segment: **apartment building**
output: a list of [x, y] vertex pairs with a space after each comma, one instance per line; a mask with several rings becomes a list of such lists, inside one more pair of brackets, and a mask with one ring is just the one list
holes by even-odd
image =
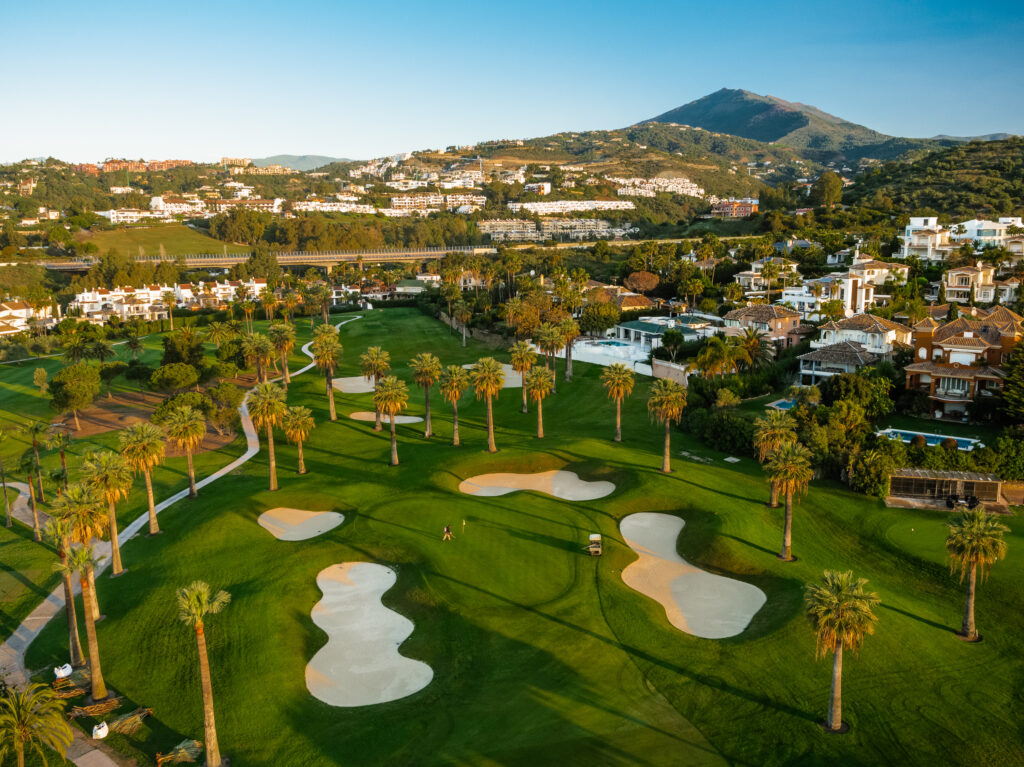
[[26, 302], [17, 298], [13, 298], [0, 303], [0, 337], [30, 331], [35, 327], [45, 328], [56, 324], [61, 317], [59, 306], [44, 306], [36, 309]]
[[944, 273], [942, 282], [947, 302], [968, 303], [972, 300], [982, 303], [1008, 303], [1016, 301], [1019, 292], [1020, 280], [1014, 276], [1003, 281], [995, 279], [995, 267], [977, 262], [972, 266], [966, 266], [950, 269]]
[[719, 218], [744, 218], [758, 212], [760, 202], [756, 199], [747, 198], [738, 200], [734, 199], [720, 200], [714, 203], [712, 207], [712, 216]]
[[113, 209], [105, 211], [96, 211], [96, 215], [106, 218], [113, 224], [134, 224], [147, 219], [166, 219], [170, 217], [169, 213], [161, 210], [141, 209], [129, 209]]
[[233, 208], [240, 207], [261, 212], [276, 213], [280, 213], [284, 198], [267, 199], [259, 198], [252, 199], [219, 199], [207, 201], [207, 205], [209, 209], [216, 213], [225, 212]]
[[1002, 367], [1007, 357], [1024, 335], [1024, 318], [1000, 305], [983, 317], [973, 318], [962, 316], [943, 325], [928, 317], [914, 326], [914, 362], [905, 367], [907, 389], [925, 392], [931, 404], [933, 417], [966, 420], [967, 405], [982, 398], [998, 396], [1006, 374]]
[[207, 210], [206, 203], [194, 195], [187, 197], [168, 195], [160, 195], [150, 198], [150, 209], [154, 211], [160, 211], [172, 216], [179, 215], [195, 216], [204, 214]]
[[632, 201], [606, 200], [563, 200], [559, 201], [535, 202], [522, 203], [518, 202], [507, 202], [508, 209], [515, 213], [522, 211], [540, 215], [549, 215], [573, 212], [601, 210], [635, 210], [635, 205]]
[[551, 193], [551, 186], [550, 182], [539, 182], [537, 183], [529, 183], [524, 186], [524, 192], [532, 193], [543, 196]]
[[279, 164], [273, 164], [263, 167], [258, 167], [253, 165], [245, 166], [233, 166], [229, 168], [229, 173], [233, 175], [252, 175], [256, 176], [289, 175], [297, 172], [290, 168], [285, 167]]
[[180, 167], [189, 167], [194, 165], [194, 162], [190, 160], [167, 160], [163, 161], [152, 161], [147, 164], [147, 170], [151, 172], [160, 171], [164, 171]]
[[445, 197], [440, 194], [420, 194], [416, 195], [401, 195], [391, 197], [391, 208], [399, 210], [424, 210], [444, 207], [445, 203]]
[[636, 196], [653, 197], [658, 193], [669, 193], [701, 198], [705, 196], [705, 190], [686, 177], [674, 177], [645, 179], [637, 177], [627, 178], [606, 176], [607, 180], [617, 185], [616, 194], [623, 196]]
[[939, 225], [937, 217], [911, 217], [902, 234], [899, 238], [901, 242], [900, 259], [906, 259], [912, 256], [929, 263], [943, 262], [959, 244], [951, 240], [949, 230]]
[[103, 324], [115, 315], [123, 320], [137, 318], [149, 321], [166, 318], [169, 311], [162, 298], [164, 292], [174, 292], [174, 286], [151, 285], [138, 288], [128, 286], [112, 289], [98, 288], [77, 294], [69, 305], [68, 310], [69, 316], [77, 316], [94, 324]]
[[245, 168], [253, 164], [251, 158], [238, 158], [222, 157], [220, 163], [224, 168], [233, 167], [241, 167]]
[[477, 209], [485, 205], [487, 201], [487, 197], [483, 195], [463, 194], [449, 194], [445, 196], [445, 207], [451, 210], [467, 207]]
[[1020, 228], [1024, 227], [1021, 217], [1001, 217], [996, 221], [973, 219], [960, 223], [951, 230], [951, 238], [955, 241], [962, 243], [970, 240], [977, 248], [990, 247], [1003, 247], [1011, 236], [1008, 230], [1012, 227]]
[[102, 169], [104, 173], [124, 171], [141, 173], [147, 171], [147, 166], [145, 162], [139, 161], [115, 160], [109, 159], [102, 163]]
[[76, 164], [72, 165], [72, 170], [76, 172], [86, 174], [84, 175], [98, 176], [100, 172], [99, 168], [96, 164], [88, 163], [81, 164]]
[[[298, 212], [320, 212], [374, 214], [378, 211], [374, 206], [350, 201], [335, 201], [306, 200], [292, 203], [292, 210]], [[350, 200], [359, 199], [351, 196]]]

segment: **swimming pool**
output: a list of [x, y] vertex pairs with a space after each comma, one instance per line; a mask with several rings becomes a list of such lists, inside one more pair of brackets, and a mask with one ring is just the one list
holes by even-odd
[[905, 443], [909, 443], [917, 436], [924, 436], [927, 446], [936, 446], [941, 444], [943, 440], [951, 438], [955, 440], [959, 450], [970, 451], [977, 447], [985, 447], [980, 440], [970, 438], [956, 437], [949, 435], [942, 435], [890, 428], [880, 431], [876, 432], [876, 435], [899, 440]]
[[595, 341], [596, 345], [603, 346], [625, 347], [633, 345], [631, 343], [615, 340], [605, 340], [596, 342]]
[[787, 411], [795, 407], [796, 402], [792, 399], [781, 399], [770, 403], [765, 407], [776, 409], [776, 410]]

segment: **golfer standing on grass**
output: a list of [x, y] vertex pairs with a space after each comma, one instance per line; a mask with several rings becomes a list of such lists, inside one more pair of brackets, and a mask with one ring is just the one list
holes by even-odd
[[443, 541], [449, 541], [453, 539], [451, 531], [450, 525], [445, 525], [443, 529]]

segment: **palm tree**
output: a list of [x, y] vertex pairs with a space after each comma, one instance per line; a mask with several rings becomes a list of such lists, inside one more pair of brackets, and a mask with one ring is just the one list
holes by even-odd
[[112, 576], [119, 576], [123, 571], [120, 553], [116, 515], [116, 502], [127, 497], [133, 481], [132, 471], [124, 457], [120, 454], [110, 451], [90, 454], [83, 465], [86, 482], [96, 489], [107, 503], [112, 557]]
[[472, 307], [464, 301], [460, 300], [455, 303], [453, 310], [453, 319], [462, 326], [462, 347], [466, 347], [467, 337], [467, 323], [472, 317]]
[[[783, 411], [773, 410], [764, 417], [756, 419], [754, 423], [754, 438], [753, 445], [758, 454], [758, 460], [762, 464], [784, 444], [795, 442], [797, 438], [795, 421], [789, 413]], [[778, 506], [778, 487], [772, 483], [771, 492], [770, 507], [774, 508]]]
[[134, 423], [119, 434], [119, 450], [131, 470], [136, 473], [143, 473], [147, 494], [149, 521], [149, 535], [155, 535], [160, 532], [155, 508], [151, 471], [161, 462], [165, 454], [165, 436], [159, 428], [150, 423]]
[[460, 446], [458, 422], [458, 401], [469, 386], [470, 380], [468, 371], [458, 365], [450, 365], [441, 372], [439, 380], [439, 390], [446, 401], [450, 402], [453, 408], [453, 446]]
[[542, 405], [543, 399], [552, 392], [554, 385], [554, 373], [546, 368], [537, 367], [529, 371], [523, 385], [537, 405], [537, 438], [544, 438], [543, 426]]
[[339, 357], [342, 351], [342, 346], [339, 340], [337, 328], [326, 324], [314, 329], [314, 338], [311, 345], [314, 362], [318, 368], [324, 372], [326, 384], [326, 394], [329, 404], [329, 416], [331, 421], [336, 421], [336, 412], [334, 398], [333, 373]]
[[286, 395], [281, 387], [272, 383], [263, 383], [256, 386], [249, 395], [247, 408], [254, 426], [258, 430], [265, 429], [267, 438], [269, 462], [269, 490], [274, 491], [278, 489], [273, 431], [275, 427], [279, 426], [287, 410], [285, 399]]
[[825, 571], [822, 583], [808, 585], [805, 596], [807, 614], [817, 636], [816, 653], [819, 658], [831, 651], [834, 655], [831, 693], [826, 727], [835, 733], [842, 729], [842, 698], [841, 693], [843, 650], [848, 647], [856, 653], [866, 635], [874, 633], [874, 623], [878, 620], [871, 609], [880, 602], [876, 593], [865, 591], [866, 579], [854, 577], [852, 572]]
[[[6, 468], [2, 456], [0, 456], [0, 492], [2, 492], [5, 506], [6, 518], [5, 526], [10, 529], [13, 525], [13, 521], [11, 513], [11, 508], [6, 479]], [[0, 425], [0, 444], [11, 432], [13, 427]]]
[[56, 449], [59, 454], [62, 469], [63, 485], [65, 491], [68, 485], [67, 481], [68, 473], [67, 469], [66, 452], [71, 443], [71, 438], [65, 428], [54, 425], [48, 435], [46, 443], [48, 448], [52, 450]]
[[196, 636], [203, 702], [206, 757], [206, 764], [210, 767], [220, 767], [222, 763], [216, 732], [212, 686], [206, 642], [204, 624], [205, 616], [220, 613], [230, 601], [230, 594], [222, 590], [213, 595], [208, 584], [201, 581], [195, 581], [187, 587], [177, 590], [177, 599], [179, 620], [193, 628]]
[[206, 425], [205, 418], [201, 412], [189, 406], [181, 406], [172, 410], [164, 420], [163, 427], [171, 443], [186, 454], [189, 479], [189, 498], [195, 498], [197, 494], [193, 461], [193, 452], [199, 447], [206, 433]]
[[265, 318], [269, 321], [273, 320], [275, 310], [279, 302], [273, 291], [268, 287], [264, 287], [260, 292], [258, 297], [265, 314]]
[[565, 380], [571, 380], [573, 375], [572, 362], [572, 354], [573, 344], [580, 334], [580, 329], [578, 323], [571, 317], [567, 317], [560, 322], [557, 326], [562, 337], [565, 349], [566, 362], [565, 375]]
[[102, 674], [98, 641], [96, 631], [96, 614], [98, 610], [96, 599], [95, 585], [91, 577], [95, 570], [92, 546], [88, 545], [72, 549], [68, 554], [67, 566], [71, 572], [78, 573], [83, 601], [91, 682], [91, 698], [95, 701], [107, 698], [108, 692]]
[[[360, 357], [360, 365], [363, 376], [368, 380], [372, 379], [376, 389], [382, 377], [390, 371], [390, 353], [377, 346], [371, 346]], [[375, 414], [375, 431], [381, 431], [381, 413], [378, 407]]]
[[302, 475], [306, 473], [303, 451], [303, 444], [316, 424], [309, 408], [298, 406], [288, 407], [282, 419], [282, 427], [289, 441], [297, 444], [298, 456], [298, 474]]
[[373, 399], [378, 412], [390, 417], [391, 461], [390, 465], [395, 466], [399, 465], [397, 450], [395, 416], [407, 407], [408, 399], [408, 389], [406, 383], [394, 376], [390, 375], [382, 378], [375, 388]]
[[4, 760], [9, 752], [13, 751], [17, 767], [25, 767], [25, 748], [31, 748], [46, 765], [45, 748], [57, 751], [63, 759], [73, 740], [72, 731], [64, 716], [64, 703], [45, 684], [33, 684], [21, 689], [9, 688], [4, 697], [0, 697], [0, 760]]
[[282, 309], [286, 320], [289, 324], [293, 324], [294, 316], [294, 311], [300, 302], [300, 297], [293, 289], [284, 294], [281, 301]]
[[170, 331], [174, 332], [174, 326], [173, 311], [177, 303], [177, 299], [175, 291], [171, 290], [161, 292], [161, 301], [166, 306], [169, 320], [170, 322]]
[[621, 442], [621, 402], [632, 394], [635, 382], [635, 376], [634, 371], [623, 363], [615, 363], [605, 368], [602, 374], [602, 383], [607, 392], [607, 396], [615, 401], [616, 407], [616, 424], [614, 441]]
[[43, 421], [31, 421], [21, 429], [29, 438], [31, 442], [36, 476], [36, 480], [38, 484], [38, 497], [40, 502], [46, 503], [45, 496], [40, 469], [39, 446], [40, 441], [46, 440], [50, 425]]
[[736, 340], [746, 353], [746, 357], [749, 359], [748, 366], [753, 369], [770, 364], [774, 358], [772, 347], [765, 334], [753, 327], [746, 327], [741, 337]]
[[[526, 375], [536, 362], [537, 354], [531, 345], [525, 341], [516, 341], [510, 349], [511, 366], [519, 374], [524, 382]], [[524, 385], [522, 392], [522, 411], [524, 414], [528, 412], [527, 399], [527, 393]]]
[[214, 322], [210, 324], [205, 333], [206, 339], [215, 343], [216, 348], [220, 348], [221, 343], [228, 340], [233, 337], [235, 333], [231, 326], [224, 322]]
[[786, 562], [795, 561], [791, 551], [792, 535], [792, 500], [794, 495], [805, 493], [813, 476], [810, 451], [796, 441], [785, 443], [771, 456], [766, 467], [769, 482], [785, 497], [785, 520], [783, 545], [779, 558]]
[[39, 522], [36, 492], [35, 485], [35, 473], [36, 463], [30, 451], [26, 451], [22, 456], [19, 463], [19, 468], [21, 472], [27, 479], [27, 484], [29, 488], [30, 504], [33, 515], [34, 540], [37, 542], [41, 541], [41, 533]]
[[978, 568], [980, 564], [982, 580], [994, 561], [1005, 558], [1008, 546], [1002, 535], [1011, 530], [984, 510], [983, 506], [973, 511], [963, 513], [956, 521], [948, 525], [949, 534], [946, 540], [946, 549], [950, 558], [951, 573], [959, 569], [962, 583], [966, 574], [968, 580], [966, 602], [960, 637], [969, 641], [977, 641], [979, 637], [975, 624], [974, 608]]
[[268, 378], [268, 369], [274, 358], [275, 354], [274, 346], [268, 337], [259, 333], [253, 333], [245, 338], [243, 348], [246, 359], [251, 364], [255, 363], [257, 374], [257, 382], [266, 382]]
[[657, 379], [651, 387], [647, 405], [649, 413], [653, 419], [664, 424], [664, 449], [662, 473], [671, 473], [670, 454], [670, 433], [671, 423], [679, 421], [686, 404], [687, 394], [686, 388], [671, 379]]
[[550, 357], [552, 370], [555, 366], [555, 355], [564, 345], [564, 338], [562, 332], [558, 326], [549, 322], [545, 322], [540, 325], [535, 334], [535, 341], [539, 349], [544, 353], [546, 357]]
[[274, 348], [278, 353], [282, 368], [283, 384], [286, 391], [290, 381], [288, 366], [288, 356], [295, 346], [295, 331], [293, 326], [285, 323], [276, 323], [268, 329], [269, 337]]
[[478, 399], [482, 398], [486, 399], [488, 440], [488, 452], [493, 453], [497, 451], [494, 436], [493, 411], [492, 400], [498, 396], [504, 384], [505, 379], [502, 367], [496, 360], [490, 357], [479, 359], [470, 371], [470, 379]]
[[84, 661], [77, 622], [77, 617], [72, 584], [73, 572], [67, 567], [68, 553], [71, 547], [72, 526], [70, 520], [63, 518], [53, 518], [47, 524], [45, 531], [47, 539], [54, 547], [58, 556], [58, 560], [53, 569], [61, 574], [64, 594], [65, 608], [69, 637], [69, 652], [71, 664], [76, 667], [83, 665]]
[[426, 411], [425, 438], [432, 437], [431, 411], [430, 404], [430, 391], [433, 385], [437, 382], [442, 370], [441, 362], [436, 356], [428, 352], [417, 354], [410, 362], [410, 367], [413, 372], [413, 378], [416, 384], [424, 388], [425, 395]]
[[767, 303], [771, 305], [771, 294], [772, 282], [780, 276], [781, 272], [779, 265], [775, 262], [774, 257], [769, 257], [763, 265], [761, 271], [762, 281], [764, 282], [766, 290]]
[[[70, 541], [82, 547], [91, 548], [93, 539], [103, 537], [109, 523], [109, 516], [103, 508], [103, 500], [90, 484], [78, 483], [71, 485], [65, 493], [53, 504], [52, 509], [55, 515], [70, 524]], [[89, 565], [87, 576], [95, 597], [95, 570]], [[97, 598], [92, 601], [92, 618], [97, 621], [101, 619]]]

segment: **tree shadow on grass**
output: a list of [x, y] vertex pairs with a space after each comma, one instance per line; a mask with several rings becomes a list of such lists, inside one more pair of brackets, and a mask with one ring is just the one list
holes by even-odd
[[951, 633], [956, 633], [957, 629], [923, 617], [883, 602], [879, 605], [884, 609], [897, 613], [944, 632]]

